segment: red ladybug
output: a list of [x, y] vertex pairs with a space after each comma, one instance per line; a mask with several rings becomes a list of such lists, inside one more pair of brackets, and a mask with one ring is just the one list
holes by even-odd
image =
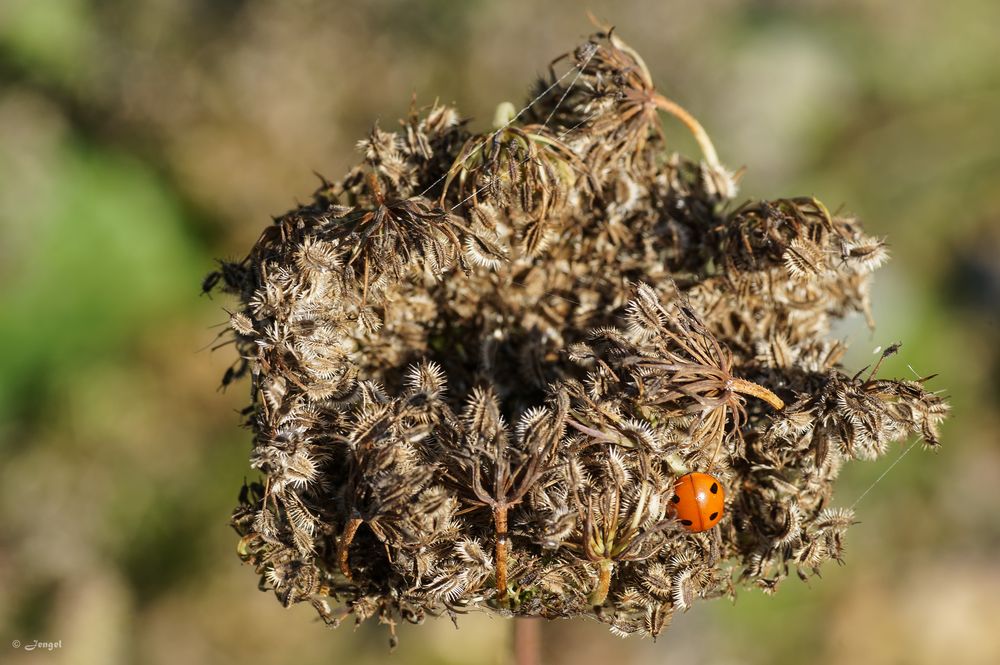
[[718, 523], [724, 513], [724, 491], [720, 482], [713, 476], [703, 473], [694, 472], [681, 476], [675, 485], [675, 494], [671, 499], [677, 518], [686, 529], [692, 532], [700, 532], [708, 530]]

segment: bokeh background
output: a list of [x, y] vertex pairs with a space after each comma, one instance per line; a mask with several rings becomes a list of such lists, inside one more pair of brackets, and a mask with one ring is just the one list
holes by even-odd
[[[502, 664], [508, 662], [508, 622], [478, 615], [401, 629], [401, 647], [390, 656], [383, 628], [325, 629], [308, 606], [283, 609], [239, 561], [227, 519], [248, 468], [249, 434], [238, 426], [248, 386], [217, 390], [233, 349], [211, 350], [228, 302], [200, 296], [200, 282], [217, 257], [241, 257], [269, 219], [310, 196], [319, 172], [336, 179], [357, 157], [353, 145], [376, 121], [391, 128], [412, 102], [451, 101], [484, 128], [499, 101], [523, 101], [528, 85], [554, 56], [575, 46], [591, 31], [586, 8], [611, 24], [644, 56], [660, 88], [700, 117], [730, 167], [746, 166], [745, 196], [813, 195], [862, 217], [868, 229], [888, 236], [894, 259], [878, 275], [874, 298], [877, 332], [851, 318], [838, 332], [851, 343], [850, 370], [872, 363], [874, 347], [901, 340], [903, 351], [886, 365], [886, 375], [940, 374], [931, 385], [950, 394], [955, 409], [937, 454], [914, 448], [861, 500], [843, 568], [832, 564], [808, 584], [789, 578], [772, 598], [748, 589], [735, 602], [702, 603], [680, 617], [661, 640], [618, 640], [596, 623], [567, 621], [545, 624], [546, 663], [1000, 663], [1000, 408], [1000, 4], [995, 0], [643, 1], [389, 0], [324, 2], [305, 0], [1, 0], [0, 5], [0, 661], [7, 663], [297, 663]], [[876, 462], [846, 468], [835, 502], [850, 506], [905, 450]], [[62, 641], [51, 653], [14, 649], [12, 641]], [[675, 148], [696, 154], [682, 129], [666, 120]]]

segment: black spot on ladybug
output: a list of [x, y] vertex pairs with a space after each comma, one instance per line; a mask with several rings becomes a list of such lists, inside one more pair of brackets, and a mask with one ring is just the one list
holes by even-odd
[[694, 523], [692, 521], [687, 519], [683, 519], [682, 521], [681, 519], [681, 524], [685, 526], [690, 526]]
[[717, 483], [713, 483], [710, 488], [710, 492], [713, 494], [717, 494], [719, 489]]
[[679, 496], [675, 494], [672, 498], [671, 501], [676, 504], [679, 503], [680, 503], [680, 498]]
[[712, 513], [711, 514], [709, 517], [710, 520], [715, 520], [719, 513], [717, 511]]

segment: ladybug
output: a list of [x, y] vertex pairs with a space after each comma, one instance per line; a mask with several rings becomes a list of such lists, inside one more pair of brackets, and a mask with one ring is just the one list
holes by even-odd
[[724, 491], [720, 482], [709, 474], [694, 472], [681, 476], [675, 484], [675, 493], [671, 500], [678, 520], [690, 532], [701, 532], [710, 529], [718, 523], [724, 513]]

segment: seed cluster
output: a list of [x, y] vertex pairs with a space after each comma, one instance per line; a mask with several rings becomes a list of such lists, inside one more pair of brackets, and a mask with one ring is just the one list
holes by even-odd
[[[375, 618], [388, 625], [477, 609], [540, 617], [594, 616], [620, 634], [657, 633], [697, 599], [732, 595], [737, 581], [772, 591], [793, 568], [803, 579], [840, 555], [852, 512], [830, 506], [834, 482], [844, 460], [878, 458], [894, 442], [916, 434], [932, 447], [948, 407], [923, 382], [844, 374], [839, 364], [844, 347], [830, 336], [831, 322], [851, 312], [867, 312], [871, 273], [888, 257], [882, 241], [865, 235], [856, 219], [834, 216], [815, 198], [793, 198], [733, 205], [737, 187], [696, 119], [655, 91], [641, 57], [608, 31], [553, 62], [531, 105], [518, 116], [501, 106], [496, 131], [473, 135], [455, 109], [440, 105], [410, 113], [395, 133], [376, 128], [359, 145], [364, 161], [338, 183], [323, 182], [311, 202], [273, 221], [243, 261], [225, 262], [205, 283], [239, 296], [230, 324], [239, 356], [223, 382], [250, 374], [252, 401], [245, 413], [255, 436], [250, 464], [265, 477], [244, 487], [232, 523], [240, 535], [239, 552], [285, 605], [308, 600], [328, 623]], [[726, 503], [720, 524], [695, 534], [679, 522], [672, 506], [677, 478], [690, 471], [708, 472], [724, 486]], [[692, 131], [704, 154], [699, 162], [667, 154], [659, 111], [675, 115]]]

